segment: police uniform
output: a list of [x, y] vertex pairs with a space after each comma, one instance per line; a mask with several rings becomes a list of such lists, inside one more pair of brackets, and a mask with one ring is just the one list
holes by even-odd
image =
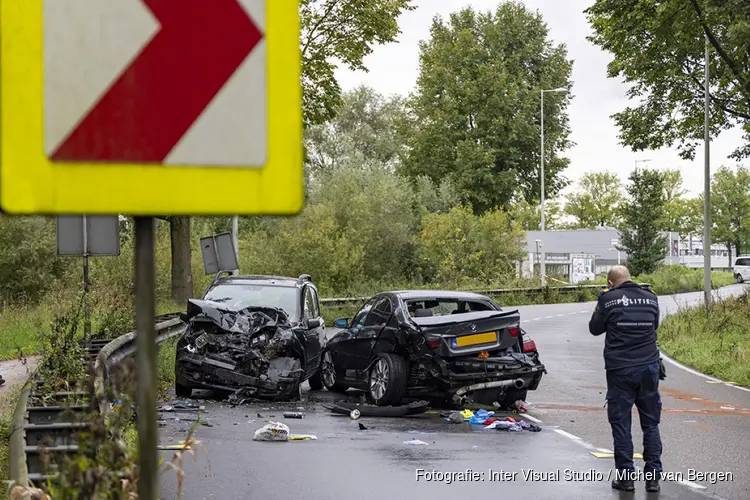
[[607, 412], [612, 431], [614, 444], [615, 466], [620, 471], [634, 471], [631, 425], [632, 408], [635, 403], [638, 410], [643, 437], [645, 467], [644, 472], [658, 477], [662, 470], [661, 458], [662, 446], [659, 430], [660, 417], [662, 406], [658, 388], [660, 377], [660, 354], [656, 344], [660, 313], [657, 295], [631, 281], [626, 281], [617, 287], [600, 294], [596, 307], [589, 324], [590, 333], [596, 336], [606, 333], [604, 355], [607, 383]]

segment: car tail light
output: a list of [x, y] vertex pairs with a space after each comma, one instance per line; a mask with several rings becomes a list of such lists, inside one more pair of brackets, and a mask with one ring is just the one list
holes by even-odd
[[431, 349], [435, 350], [439, 348], [441, 344], [441, 338], [429, 338], [428, 340], [427, 338], [427, 343]]
[[525, 338], [524, 336], [523, 347], [523, 351], [524, 353], [531, 352], [536, 352], [537, 348], [534, 340], [527, 336]]
[[512, 327], [508, 327], [508, 331], [511, 336], [516, 337], [520, 334], [520, 327], [516, 326], [510, 326]]

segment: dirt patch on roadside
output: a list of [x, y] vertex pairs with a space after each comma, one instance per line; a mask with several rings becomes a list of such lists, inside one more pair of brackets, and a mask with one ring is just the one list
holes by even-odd
[[[12, 360], [0, 361], [0, 372], [5, 382], [0, 388], [0, 393], [7, 393], [16, 385], [25, 383], [30, 373], [36, 366], [39, 360], [39, 356], [33, 356], [20, 360]], [[7, 410], [2, 407], [5, 398], [0, 398], [0, 412]]]

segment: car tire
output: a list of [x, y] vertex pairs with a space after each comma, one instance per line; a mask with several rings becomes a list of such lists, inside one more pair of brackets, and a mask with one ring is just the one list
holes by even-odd
[[349, 387], [337, 381], [336, 377], [335, 366], [332, 354], [327, 350], [323, 352], [321, 359], [321, 364], [318, 371], [322, 384], [328, 391], [333, 392], [342, 393], [346, 392]]
[[737, 283], [741, 283], [740, 284], [744, 283], [744, 279], [742, 275], [739, 273], [737, 273], [735, 277]]
[[192, 395], [192, 388], [178, 383], [175, 383], [175, 392], [177, 397], [184, 398], [190, 398]]
[[320, 369], [318, 369], [308, 380], [309, 385], [311, 390], [316, 391], [322, 390], [324, 386]]
[[391, 353], [384, 353], [377, 356], [370, 369], [368, 375], [368, 396], [377, 406], [399, 405], [403, 399], [406, 393], [409, 372], [406, 360], [402, 357]]

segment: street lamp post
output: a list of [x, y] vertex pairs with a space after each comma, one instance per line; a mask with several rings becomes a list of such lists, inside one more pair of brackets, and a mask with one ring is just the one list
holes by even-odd
[[[544, 94], [551, 92], [567, 92], [567, 89], [563, 87], [552, 89], [541, 89], [540, 94], [541, 99], [540, 104], [541, 125], [540, 138], [541, 142], [540, 155], [541, 199], [541, 236], [544, 237], [545, 227], [545, 180], [544, 161], [545, 157], [544, 134]], [[546, 286], [546, 268], [545, 263], [546, 257], [543, 250], [541, 254], [540, 267], [541, 283], [542, 287]]]
[[638, 163], [644, 163], [649, 162], [652, 160], [650, 159], [643, 159], [639, 160], [635, 160], [635, 168], [637, 168], [638, 167]]

